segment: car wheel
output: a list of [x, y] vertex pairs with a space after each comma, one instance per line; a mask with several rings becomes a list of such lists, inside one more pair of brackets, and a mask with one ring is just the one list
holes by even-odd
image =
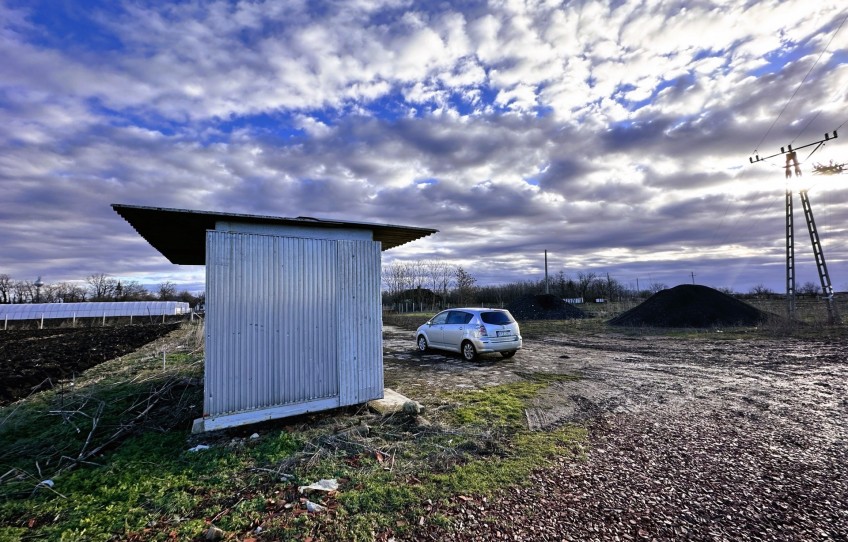
[[462, 343], [461, 350], [463, 358], [467, 361], [473, 361], [477, 358], [477, 353], [475, 347], [470, 341], [466, 341]]
[[425, 336], [422, 335], [418, 337], [417, 343], [418, 349], [420, 352], [424, 352], [428, 350], [428, 345], [427, 340]]
[[501, 352], [501, 355], [505, 358], [509, 358], [513, 357], [516, 353], [516, 352], [514, 349], [513, 351], [509, 351]]

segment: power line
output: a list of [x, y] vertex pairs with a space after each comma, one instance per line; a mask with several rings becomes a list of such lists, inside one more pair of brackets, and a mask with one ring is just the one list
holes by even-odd
[[836, 31], [835, 31], [828, 44], [811, 67], [800, 84], [797, 87], [789, 99], [785, 104], [778, 115], [772, 123], [754, 150], [754, 154], [758, 153], [759, 148], [768, 136], [778, 121], [809, 77], [811, 73], [841, 28], [848, 17], [848, 14], [846, 14]]
[[[829, 49], [832, 42], [838, 34], [845, 22], [848, 18], [848, 14], [846, 14], [839, 26], [833, 34], [827, 44], [824, 50], [820, 54], [813, 65], [810, 69], [799, 87], [806, 81], [813, 69], [818, 64], [822, 57]], [[820, 109], [806, 124], [791, 142], [794, 143], [806, 130], [814, 120], [818, 117], [822, 110]]]

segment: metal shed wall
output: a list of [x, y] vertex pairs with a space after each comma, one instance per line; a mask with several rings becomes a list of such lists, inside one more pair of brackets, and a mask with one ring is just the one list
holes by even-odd
[[207, 271], [206, 362], [204, 416], [200, 430], [209, 430], [359, 403], [383, 397], [382, 322], [380, 307], [380, 242], [359, 239], [319, 239], [227, 231], [211, 231], [207, 232]]

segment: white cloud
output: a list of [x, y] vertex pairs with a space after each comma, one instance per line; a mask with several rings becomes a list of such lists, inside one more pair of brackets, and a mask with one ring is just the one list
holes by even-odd
[[[321, 12], [310, 2], [210, 2], [206, 4], [126, 5], [122, 13], [105, 6], [94, 21], [120, 45], [103, 51], [91, 42], [41, 40], [44, 29], [9, 7], [0, 7], [0, 124], [0, 197], [10, 204], [0, 214], [8, 245], [23, 254], [2, 271], [29, 277], [33, 261], [53, 275], [102, 271], [107, 261], [121, 261], [121, 272], [167, 273], [170, 267], [148, 251], [132, 232], [114, 233], [119, 220], [107, 205], [116, 202], [287, 215], [309, 215], [437, 227], [443, 233], [387, 257], [441, 257], [479, 261], [490, 279], [527, 275], [521, 269], [545, 248], [570, 256], [561, 263], [630, 269], [656, 261], [661, 268], [733, 251], [739, 259], [763, 254], [780, 259], [782, 168], [773, 164], [747, 165], [747, 156], [812, 65], [844, 14], [840, 2], [827, 0], [813, 6], [800, 1], [741, 4], [709, 1], [676, 5], [624, 2], [614, 8], [601, 3], [497, 2], [463, 5], [365, 1], [330, 3]], [[848, 33], [843, 31], [762, 147], [774, 149], [792, 140], [809, 120], [801, 141], [832, 129], [845, 121]], [[819, 204], [834, 222], [848, 220], [848, 212], [832, 194]], [[794, 59], [768, 75], [752, 75], [764, 57]], [[832, 272], [847, 271], [848, 254], [836, 245]], [[816, 155], [839, 160], [840, 139]], [[846, 192], [840, 178], [826, 188]]]

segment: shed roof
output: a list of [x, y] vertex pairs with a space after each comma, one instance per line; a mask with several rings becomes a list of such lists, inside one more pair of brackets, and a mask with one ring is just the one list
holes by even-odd
[[305, 217], [292, 218], [204, 211], [112, 204], [113, 209], [126, 220], [145, 239], [172, 263], [186, 265], [205, 265], [206, 230], [215, 229], [216, 222], [222, 221], [257, 224], [277, 225], [335, 229], [356, 229], [373, 231], [373, 240], [382, 242], [382, 250], [390, 249], [437, 232], [435, 229], [359, 222], [328, 220]]

